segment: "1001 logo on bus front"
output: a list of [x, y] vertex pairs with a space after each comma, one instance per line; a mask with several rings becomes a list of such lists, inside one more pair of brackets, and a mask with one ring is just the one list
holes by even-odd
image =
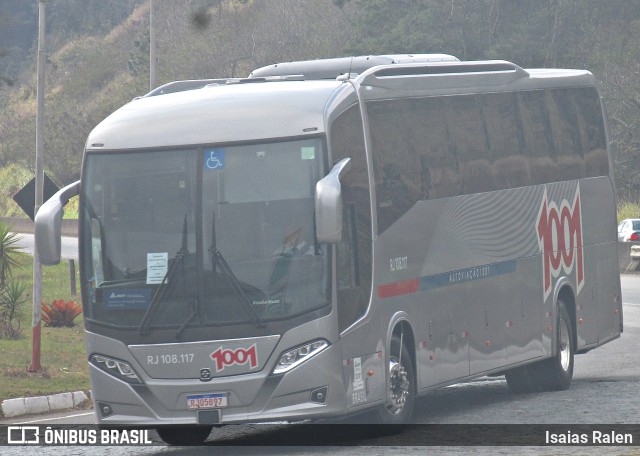
[[224, 349], [220, 347], [210, 355], [215, 362], [215, 366], [218, 373], [223, 370], [228, 366], [249, 364], [252, 369], [258, 366], [256, 344], [254, 344], [247, 349], [242, 348], [238, 348], [234, 350], [228, 349]]
[[543, 278], [544, 300], [548, 298], [552, 290], [552, 278], [557, 278], [562, 270], [567, 276], [575, 272], [575, 282], [578, 295], [584, 284], [584, 269], [580, 189], [578, 184], [573, 200], [571, 204], [564, 198], [559, 207], [555, 201], [549, 201], [546, 188], [545, 189], [538, 217], [537, 227], [537, 237], [540, 250], [543, 260]]

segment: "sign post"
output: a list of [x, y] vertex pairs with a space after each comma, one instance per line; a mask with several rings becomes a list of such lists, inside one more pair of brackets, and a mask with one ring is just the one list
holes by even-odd
[[150, 40], [150, 90], [156, 89], [156, 71], [157, 65], [156, 48], [155, 23], [154, 0], [150, 0], [150, 22], [149, 26]]
[[[39, 0], [39, 23], [37, 69], [37, 106], [36, 129], [36, 158], [34, 215], [38, 211], [43, 202], [43, 172], [44, 139], [43, 135], [44, 129], [44, 96], [45, 42], [45, 12], [46, 0]], [[41, 328], [42, 275], [42, 267], [36, 250], [34, 254], [33, 269], [33, 307], [32, 330], [32, 361], [27, 371], [38, 372], [42, 370], [40, 362]]]

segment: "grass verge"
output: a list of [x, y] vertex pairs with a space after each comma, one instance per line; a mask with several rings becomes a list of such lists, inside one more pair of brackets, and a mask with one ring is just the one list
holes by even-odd
[[[8, 340], [0, 339], [0, 401], [10, 398], [43, 395], [70, 391], [89, 390], [89, 381], [82, 314], [75, 319], [76, 326], [69, 328], [54, 328], [42, 327], [41, 340], [41, 364], [44, 370], [39, 373], [29, 373], [26, 368], [31, 365], [32, 342], [32, 331], [31, 327], [32, 311], [33, 265], [29, 256], [28, 262], [13, 271], [13, 278], [26, 284], [28, 296], [20, 314], [21, 327], [23, 328], [23, 338], [16, 340]], [[43, 301], [49, 303], [56, 299], [80, 301], [80, 296], [72, 296], [70, 289], [70, 274], [68, 262], [63, 261], [59, 265], [43, 268]], [[80, 283], [76, 270], [76, 283]]]

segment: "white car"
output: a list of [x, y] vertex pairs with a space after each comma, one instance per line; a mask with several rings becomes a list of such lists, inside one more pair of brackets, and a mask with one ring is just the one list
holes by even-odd
[[624, 219], [618, 226], [618, 241], [625, 242], [640, 241], [640, 219]]

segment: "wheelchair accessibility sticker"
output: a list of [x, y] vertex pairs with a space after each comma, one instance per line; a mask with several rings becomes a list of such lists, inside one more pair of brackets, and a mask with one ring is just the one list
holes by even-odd
[[225, 153], [224, 149], [204, 149], [204, 166], [205, 170], [219, 170], [224, 169], [225, 159]]

